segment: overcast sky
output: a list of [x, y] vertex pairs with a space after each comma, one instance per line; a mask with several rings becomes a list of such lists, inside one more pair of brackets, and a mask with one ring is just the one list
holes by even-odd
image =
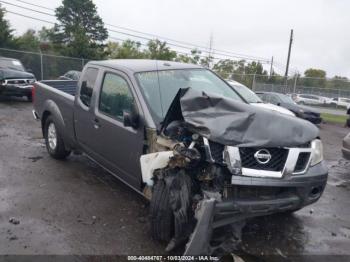
[[[209, 46], [210, 36], [213, 35], [213, 45], [214, 49], [224, 50], [253, 56], [264, 57], [270, 60], [273, 55], [279, 73], [283, 73], [287, 55], [290, 29], [294, 28], [294, 39], [291, 58], [291, 69], [303, 73], [305, 69], [312, 67], [326, 70], [328, 77], [339, 75], [350, 77], [350, 14], [350, 1], [344, 0], [296, 0], [290, 1], [276, 0], [148, 0], [94, 0], [100, 15], [106, 23], [125, 27], [203, 46]], [[44, 25], [49, 26], [51, 25], [10, 14], [6, 16], [18, 35], [29, 28], [39, 29]], [[47, 20], [54, 21], [54, 18], [3, 4], [7, 9]], [[54, 8], [60, 5], [61, 0], [26, 0], [31, 3]], [[127, 36], [114, 33], [109, 34], [122, 39], [128, 38]], [[9, 2], [26, 6], [14, 0], [8, 0]], [[51, 11], [40, 9], [47, 12]]]

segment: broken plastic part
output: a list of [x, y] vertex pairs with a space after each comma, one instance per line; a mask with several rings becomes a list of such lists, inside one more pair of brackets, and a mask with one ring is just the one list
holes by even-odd
[[153, 179], [152, 181], [154, 171], [157, 169], [161, 169], [167, 167], [170, 159], [173, 155], [173, 151], [163, 151], [165, 152], [149, 153], [151, 154], [142, 155], [140, 159], [141, 166], [142, 178], [143, 182], [147, 184], [148, 186], [152, 186], [153, 184]]
[[242, 172], [241, 162], [240, 158], [239, 151], [238, 147], [226, 146], [225, 147], [223, 154], [224, 163], [225, 163], [229, 171], [234, 175], [240, 175]]

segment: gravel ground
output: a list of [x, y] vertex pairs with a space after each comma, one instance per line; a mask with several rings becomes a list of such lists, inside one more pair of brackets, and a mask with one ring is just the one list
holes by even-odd
[[[39, 123], [34, 121], [31, 114], [32, 104], [19, 100], [9, 100], [3, 98], [0, 103], [0, 254], [73, 254], [77, 255], [142, 254], [163, 254], [164, 247], [150, 238], [149, 227], [147, 220], [148, 209], [147, 202], [127, 187], [83, 156], [72, 156], [64, 161], [53, 160], [46, 153]], [[255, 257], [263, 255], [274, 254], [282, 258], [289, 255], [312, 255], [316, 254], [339, 255], [350, 255], [350, 211], [349, 207], [350, 187], [350, 162], [343, 160], [340, 151], [342, 139], [349, 130], [339, 126], [323, 125], [320, 128], [330, 175], [327, 187], [320, 201], [292, 215], [278, 215], [255, 219], [249, 222], [243, 231], [243, 251]]]

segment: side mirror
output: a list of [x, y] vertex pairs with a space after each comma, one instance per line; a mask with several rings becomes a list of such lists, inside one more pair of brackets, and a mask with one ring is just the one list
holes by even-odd
[[127, 111], [123, 111], [123, 123], [125, 127], [132, 127], [136, 129], [138, 126], [139, 122], [139, 118], [137, 113], [136, 112], [132, 112], [132, 113]]

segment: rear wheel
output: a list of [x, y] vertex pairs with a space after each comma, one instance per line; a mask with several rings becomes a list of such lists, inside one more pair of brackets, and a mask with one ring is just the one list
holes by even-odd
[[70, 151], [66, 149], [62, 138], [60, 134], [52, 117], [50, 115], [45, 122], [44, 131], [45, 142], [47, 150], [51, 157], [52, 157], [56, 159], [63, 159], [67, 157], [70, 153]]
[[169, 190], [164, 180], [160, 179], [155, 181], [153, 189], [152, 197], [150, 205], [151, 225], [151, 232], [153, 239], [166, 242], [170, 241], [173, 236], [174, 232], [174, 216], [170, 205], [169, 198]]

